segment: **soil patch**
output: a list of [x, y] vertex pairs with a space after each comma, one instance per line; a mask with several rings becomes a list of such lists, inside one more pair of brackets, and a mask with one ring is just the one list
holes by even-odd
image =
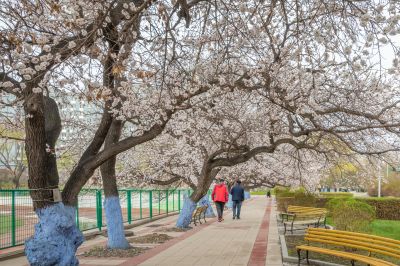
[[131, 247], [127, 249], [110, 249], [106, 247], [102, 246], [96, 246], [94, 247], [88, 251], [84, 252], [82, 256], [87, 257], [117, 257], [121, 258], [132, 257], [136, 256], [142, 253], [148, 249], [149, 248], [135, 247]]
[[[297, 255], [296, 246], [298, 245], [309, 244], [304, 240], [304, 236], [294, 236], [287, 235], [285, 238], [289, 256], [298, 257]], [[315, 260], [325, 261], [344, 265], [348, 265], [351, 261], [334, 256], [327, 255], [314, 252], [309, 252], [309, 258]], [[331, 249], [334, 250], [344, 251], [352, 253], [364, 255], [368, 256], [368, 252], [366, 251], [349, 248], [347, 248], [326, 244], [312, 242], [311, 245], [313, 246]], [[374, 253], [372, 256], [376, 258], [382, 259], [393, 263], [396, 265], [400, 265], [400, 260], [395, 258]], [[305, 252], [302, 252], [302, 257], [305, 257]], [[311, 263], [309, 265], [317, 265]]]
[[170, 236], [166, 234], [162, 234], [154, 233], [153, 234], [149, 234], [133, 238], [128, 241], [131, 243], [163, 243], [173, 238], [173, 237]]

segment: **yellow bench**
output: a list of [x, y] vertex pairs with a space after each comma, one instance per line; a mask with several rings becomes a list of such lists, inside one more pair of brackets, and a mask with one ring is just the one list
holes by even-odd
[[192, 222], [197, 226], [196, 220], [198, 220], [199, 223], [202, 224], [201, 219], [203, 215], [204, 222], [206, 222], [205, 215], [206, 211], [208, 207], [206, 206], [199, 206], [201, 207], [197, 207], [195, 211], [194, 211], [192, 215], [191, 222], [189, 223], [193, 223]]
[[323, 211], [327, 212], [327, 209], [323, 208], [319, 208], [311, 207], [301, 206], [289, 205], [286, 210], [286, 213], [303, 213], [317, 211]]
[[[295, 213], [291, 214], [286, 214], [286, 221], [283, 221], [284, 229], [284, 234], [285, 234], [289, 227], [292, 234], [293, 234], [293, 230], [304, 229], [304, 226], [310, 227], [311, 226], [318, 227], [323, 224], [325, 228], [326, 226], [326, 219], [327, 211], [325, 210], [314, 210], [312, 211]], [[302, 226], [299, 229], [298, 226]], [[296, 226], [297, 228], [294, 227]]]
[[[331, 230], [319, 228], [309, 228], [306, 233], [304, 239], [308, 241], [308, 245], [302, 245], [296, 246], [298, 257], [298, 265], [300, 265], [302, 259], [306, 259], [309, 264], [309, 252], [314, 252], [339, 257], [350, 260], [352, 265], [354, 265], [356, 261], [364, 263], [373, 266], [395, 266], [396, 264], [380, 259], [371, 256], [374, 254], [379, 254], [384, 255], [398, 259], [400, 259], [400, 241], [388, 238], [366, 234], [351, 232], [336, 230]], [[343, 251], [339, 251], [326, 248], [311, 246], [310, 242], [322, 243], [347, 248], [352, 248], [369, 252], [369, 256]], [[306, 258], [301, 258], [301, 251], [306, 251]]]

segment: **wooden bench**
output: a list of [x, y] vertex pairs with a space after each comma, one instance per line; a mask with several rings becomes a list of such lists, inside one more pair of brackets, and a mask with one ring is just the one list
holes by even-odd
[[[372, 266], [395, 266], [396, 264], [380, 259], [371, 256], [375, 254], [385, 255], [393, 258], [400, 259], [400, 241], [388, 238], [366, 234], [351, 232], [336, 230], [331, 230], [319, 228], [309, 228], [306, 233], [304, 239], [308, 241], [308, 245], [304, 245], [296, 246], [298, 257], [298, 265], [300, 265], [302, 259], [306, 259], [309, 264], [309, 252], [317, 252], [323, 254], [339, 257], [350, 260], [352, 265], [354, 265], [356, 261], [359, 262], [365, 263]], [[359, 254], [355, 254], [347, 251], [340, 251], [327, 248], [311, 246], [312, 242], [327, 244], [337, 246], [349, 249], [350, 248], [358, 250], [368, 251], [368, 256]], [[306, 251], [306, 258], [301, 258], [301, 251]]]
[[304, 213], [317, 212], [319, 211], [327, 213], [328, 211], [328, 210], [324, 208], [320, 208], [301, 206], [289, 205], [286, 210], [286, 212], [284, 212], [280, 213], [280, 216], [282, 223], [285, 219], [288, 220], [288, 216], [293, 214]]
[[313, 207], [303, 206], [289, 205], [287, 209], [287, 212], [292, 213], [306, 212], [313, 211], [322, 210], [326, 211], [328, 209], [323, 208], [319, 208]]
[[[326, 217], [327, 211], [325, 210], [316, 210], [314, 211], [304, 212], [291, 214], [287, 214], [286, 217], [286, 221], [283, 221], [284, 229], [284, 234], [285, 234], [289, 227], [292, 234], [294, 230], [303, 230], [305, 226], [308, 228], [311, 226], [318, 227], [323, 224], [325, 228], [326, 226]], [[295, 228], [295, 226], [302, 226], [299, 228]]]
[[198, 220], [199, 223], [202, 224], [201, 219], [202, 217], [205, 223], [206, 222], [205, 215], [206, 211], [208, 207], [209, 206], [199, 206], [201, 207], [197, 207], [195, 211], [194, 211], [192, 215], [191, 222], [189, 223], [193, 223], [192, 222], [197, 226], [196, 220]]

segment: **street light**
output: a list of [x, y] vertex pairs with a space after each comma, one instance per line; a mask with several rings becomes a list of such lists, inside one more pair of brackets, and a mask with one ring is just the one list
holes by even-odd
[[382, 177], [379, 173], [378, 178], [378, 196], [380, 199], [381, 195], [381, 183]]

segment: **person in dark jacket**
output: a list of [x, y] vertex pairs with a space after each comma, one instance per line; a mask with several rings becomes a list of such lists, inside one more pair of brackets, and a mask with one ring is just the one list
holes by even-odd
[[232, 205], [233, 215], [233, 219], [240, 219], [240, 214], [242, 202], [244, 201], [244, 189], [241, 185], [241, 181], [239, 180], [237, 180], [235, 186], [233, 186], [230, 192], [231, 196], [232, 194], [232, 199], [233, 207]]
[[228, 190], [225, 185], [223, 179], [219, 179], [214, 187], [213, 191], [212, 192], [212, 199], [215, 203], [218, 215], [218, 222], [222, 222], [224, 220], [223, 217], [223, 212], [225, 203], [228, 201]]

